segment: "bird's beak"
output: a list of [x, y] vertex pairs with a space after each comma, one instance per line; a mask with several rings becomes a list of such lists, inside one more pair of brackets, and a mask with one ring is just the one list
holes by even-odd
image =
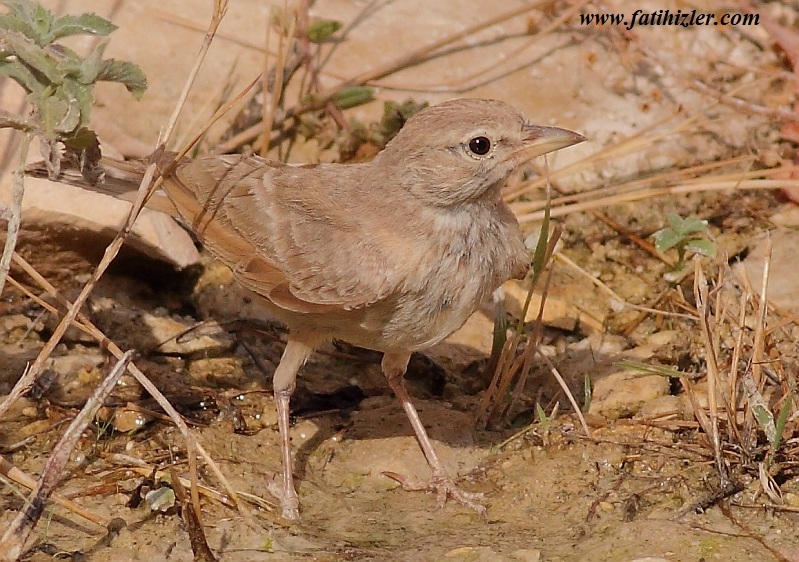
[[538, 156], [557, 150], [577, 144], [585, 140], [583, 136], [574, 132], [565, 129], [532, 125], [523, 125], [523, 145], [519, 150], [514, 153], [512, 157], [520, 163]]

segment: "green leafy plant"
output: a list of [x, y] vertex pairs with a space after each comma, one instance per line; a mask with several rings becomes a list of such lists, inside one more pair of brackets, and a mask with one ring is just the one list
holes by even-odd
[[32, 119], [2, 114], [2, 125], [37, 134], [43, 139], [45, 149], [50, 151], [49, 163], [57, 170], [56, 142], [63, 142], [68, 152], [79, 152], [83, 161], [87, 152], [99, 158], [99, 146], [95, 135], [88, 127], [93, 98], [93, 87], [99, 81], [119, 82], [138, 99], [146, 89], [146, 77], [138, 66], [129, 62], [102, 58], [108, 43], [106, 39], [99, 42], [93, 52], [84, 58], [56, 41], [62, 38], [75, 35], [107, 36], [117, 28], [114, 24], [92, 13], [56, 17], [48, 10], [29, 0], [3, 0], [9, 12], [0, 16], [0, 74], [13, 79], [28, 92], [28, 99], [32, 107]]
[[667, 275], [667, 279], [674, 280], [685, 270], [687, 257], [691, 254], [697, 254], [712, 258], [716, 257], [716, 248], [713, 242], [707, 238], [708, 234], [708, 225], [707, 221], [693, 217], [683, 218], [675, 213], [669, 213], [668, 218], [669, 226], [655, 232], [652, 236], [657, 250], [662, 253], [672, 248], [677, 251], [678, 259], [673, 268]]
[[326, 41], [334, 34], [342, 28], [343, 24], [339, 21], [333, 20], [320, 19], [315, 21], [308, 27], [307, 32], [308, 39], [312, 42], [318, 44], [324, 43]]

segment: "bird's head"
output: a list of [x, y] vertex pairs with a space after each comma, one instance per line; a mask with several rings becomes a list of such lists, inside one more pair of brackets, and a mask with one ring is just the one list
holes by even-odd
[[579, 134], [563, 129], [533, 125], [518, 110], [501, 101], [478, 99], [457, 99], [424, 109], [412, 117], [375, 160], [392, 173], [403, 176], [395, 178], [411, 193], [437, 206], [450, 206], [465, 202], [499, 197], [499, 188], [511, 172], [521, 164], [537, 156], [581, 142], [585, 139]]

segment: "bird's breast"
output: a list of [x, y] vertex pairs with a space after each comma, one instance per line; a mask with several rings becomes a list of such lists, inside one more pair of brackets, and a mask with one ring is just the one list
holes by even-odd
[[386, 341], [411, 350], [423, 349], [439, 342], [461, 327], [468, 318], [493, 291], [508, 279], [518, 274], [520, 264], [526, 261], [526, 251], [518, 233], [512, 229], [506, 230], [493, 225], [481, 229], [480, 234], [471, 232], [449, 238], [446, 246], [432, 251], [429, 261], [418, 265], [410, 288], [398, 296], [390, 321], [384, 326], [383, 335]]

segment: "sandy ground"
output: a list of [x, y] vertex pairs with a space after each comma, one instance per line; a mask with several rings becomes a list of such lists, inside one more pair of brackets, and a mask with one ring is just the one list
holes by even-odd
[[[246, 515], [211, 495], [202, 497], [203, 523], [210, 548], [220, 560], [691, 561], [799, 560], [795, 413], [784, 434], [773, 498], [763, 493], [760, 469], [766, 447], [762, 432], [746, 427], [747, 446], [724, 440], [726, 464], [741, 491], [720, 500], [712, 447], [690, 400], [707, 403], [706, 361], [698, 322], [677, 316], [645, 316], [618, 304], [622, 301], [696, 316], [691, 280], [673, 285], [662, 277], [668, 265], [637, 243], [665, 225], [667, 212], [707, 219], [721, 258], [702, 262], [710, 277], [725, 271], [726, 281], [714, 294], [727, 307], [717, 324], [723, 362], [729, 362], [738, 332], [723, 329], [725, 317], [735, 317], [742, 284], [723, 257], [755, 255], [763, 233], [778, 227], [784, 248], [795, 248], [796, 212], [779, 193], [731, 189], [653, 197], [563, 215], [563, 253], [582, 269], [556, 261], [549, 297], [543, 346], [582, 405], [586, 378], [593, 388], [586, 436], [546, 365], [537, 365], [512, 411], [489, 430], [473, 429], [487, 380], [483, 373], [491, 343], [491, 310], [476, 314], [463, 330], [413, 362], [408, 385], [443, 458], [465, 488], [486, 494], [486, 518], [455, 504], [436, 509], [433, 495], [403, 492], [382, 470], [424, 479], [427, 469], [400, 406], [382, 380], [377, 354], [332, 344], [305, 366], [293, 406], [295, 463], [303, 522], [291, 525], [279, 517], [265, 483], [281, 469], [270, 380], [286, 338], [278, 324], [231, 322], [252, 315], [252, 302], [230, 285], [231, 274], [205, 257], [183, 271], [133, 251], [123, 254], [92, 295], [87, 311], [119, 347], [139, 350], [138, 364], [182, 413], [235, 489], [262, 499], [246, 505]], [[769, 110], [789, 108], [795, 97], [790, 66], [763, 25], [623, 28], [580, 26], [580, 14], [632, 11], [627, 3], [551, 3], [470, 35], [443, 55], [375, 81], [377, 100], [344, 115], [365, 124], [379, 120], [385, 100], [440, 101], [458, 96], [497, 97], [520, 107], [533, 121], [579, 130], [589, 141], [548, 159], [556, 195], [566, 197], [674, 170], [721, 162], [693, 178], [772, 167], [791, 159], [794, 147], [780, 137], [779, 124]], [[176, 506], [155, 512], [138, 499], [163, 484], [146, 480], [156, 466], [187, 474], [185, 441], [134, 382], [125, 378], [104, 418], [84, 433], [58, 490], [100, 517], [124, 519], [124, 527], [110, 533], [59, 507], [48, 507], [29, 543], [24, 560], [193, 560], [188, 529]], [[100, 87], [93, 122], [108, 146], [128, 155], [145, 154], [171, 111], [201, 42], [211, 3], [130, 1], [106, 5], [70, 0], [44, 4], [62, 13], [95, 10], [119, 25], [106, 55], [136, 62], [145, 70], [151, 86], [142, 101], [134, 102], [119, 86]], [[322, 86], [330, 86], [525, 4], [518, 1], [489, 6], [473, 0], [383, 2], [340, 42], [321, 75]], [[16, 403], [0, 430], [3, 458], [29, 474], [38, 476], [63, 427], [113, 364], [90, 338], [69, 332], [48, 366], [54, 382], [44, 394]], [[178, 146], [229, 94], [255, 78], [262, 65], [266, 1], [233, 1], [177, 128]], [[19, 251], [68, 298], [74, 298], [102, 253], [102, 237], [24, 221]], [[56, 321], [18, 291], [9, 288], [0, 303], [0, 392], [6, 394], [52, 332]], [[783, 390], [796, 381], [796, 321], [779, 305], [767, 345]], [[535, 231], [536, 188], [517, 195], [523, 180], [545, 173], [540, 161], [512, 180], [508, 195], [527, 232]], [[691, 392], [675, 377], [635, 376], [618, 366], [618, 360], [638, 360], [696, 373]], [[367, 3], [327, 0], [315, 3], [311, 15], [352, 22]], [[6, 528], [24, 501], [25, 489], [9, 482], [0, 495], [0, 528]], [[292, 160], [335, 159], [339, 145], [315, 139], [298, 144]], [[786, 1], [757, 6], [776, 21], [795, 26], [797, 11]], [[234, 121], [230, 117], [211, 130], [201, 150], [220, 142]], [[735, 105], [694, 86], [697, 80], [738, 96]], [[28, 196], [48, 200], [56, 186], [30, 181]], [[216, 327], [174, 340], [169, 336], [200, 321]], [[4, 83], [3, 108], [19, 107], [19, 93]], [[784, 297], [788, 307], [797, 288], [789, 266]], [[216, 491], [222, 487], [203, 467], [199, 480]], [[686, 6], [645, 2], [634, 7], [651, 10]], [[714, 2], [697, 2], [691, 9], [716, 11]], [[550, 415], [555, 419], [541, 421], [535, 415], [537, 403]], [[586, 278], [586, 273], [613, 291], [613, 297]]]

